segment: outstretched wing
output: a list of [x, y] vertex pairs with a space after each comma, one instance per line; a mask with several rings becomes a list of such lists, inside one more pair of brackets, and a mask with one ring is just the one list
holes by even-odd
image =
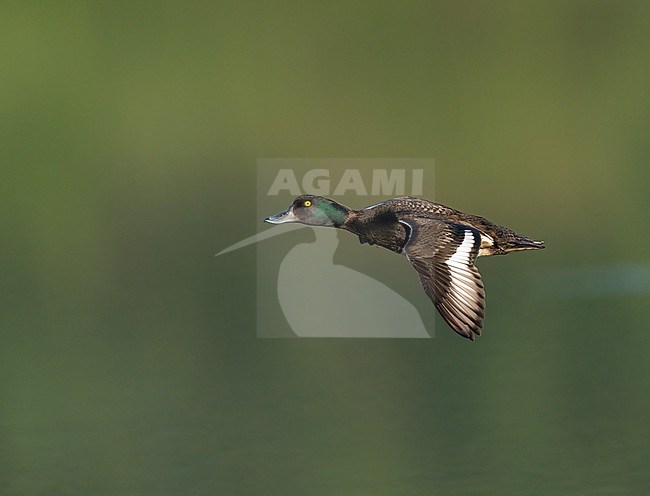
[[485, 309], [485, 293], [480, 274], [474, 265], [481, 242], [481, 234], [475, 229], [465, 225], [451, 223], [429, 218], [413, 217], [399, 220], [411, 232], [403, 250], [418, 273], [423, 288], [441, 315], [453, 330], [464, 337], [473, 340], [474, 334], [479, 335], [482, 329]]

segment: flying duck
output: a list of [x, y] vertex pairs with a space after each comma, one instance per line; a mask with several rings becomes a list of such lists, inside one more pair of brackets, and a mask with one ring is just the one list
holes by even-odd
[[315, 195], [301, 195], [284, 211], [266, 218], [265, 222], [274, 224], [293, 223], [339, 228], [357, 235], [361, 243], [377, 245], [407, 257], [417, 272], [423, 289], [448, 325], [456, 332], [467, 339], [474, 340], [474, 335], [480, 335], [485, 313], [485, 291], [480, 274], [474, 264], [478, 256], [501, 255], [517, 251], [544, 249], [544, 243], [516, 233], [508, 228], [497, 225], [482, 217], [463, 213], [441, 204], [413, 197], [393, 198], [367, 207], [361, 210], [353, 210], [331, 199]]

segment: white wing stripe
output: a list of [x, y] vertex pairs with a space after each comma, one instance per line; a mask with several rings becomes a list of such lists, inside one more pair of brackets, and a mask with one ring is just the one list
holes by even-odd
[[476, 282], [472, 283], [472, 281], [468, 281], [462, 278], [458, 277], [456, 277], [456, 275], [452, 273], [451, 278], [452, 282], [462, 288], [465, 288], [473, 292], [476, 292]]
[[469, 258], [473, 247], [475, 243], [474, 234], [470, 229], [465, 230], [465, 234], [464, 239], [453, 255], [449, 258], [448, 262], [455, 263], [453, 262], [466, 266], [469, 264]]
[[471, 230], [467, 229], [464, 234], [464, 238], [462, 242], [451, 257], [445, 261], [450, 271], [451, 281], [450, 292], [456, 295], [457, 299], [464, 302], [464, 306], [473, 307], [476, 303], [476, 301], [482, 299], [478, 290], [476, 279], [469, 269], [470, 261], [470, 257], [475, 244], [475, 233]]
[[468, 271], [467, 268], [463, 268], [463, 270], [454, 267], [450, 267], [450, 272], [452, 276], [460, 279], [464, 279], [464, 281], [471, 284], [477, 284], [477, 279], [474, 274]]
[[451, 258], [445, 262], [449, 268], [455, 269], [458, 269], [459, 271], [466, 272], [468, 271], [469, 263], [469, 262], [465, 264], [460, 264], [457, 262], [450, 262]]

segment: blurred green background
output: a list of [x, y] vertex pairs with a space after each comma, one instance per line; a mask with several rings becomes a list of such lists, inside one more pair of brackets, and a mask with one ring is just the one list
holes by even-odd
[[[644, 1], [224, 2], [4, 2], [0, 7], [0, 135], [1, 191], [0, 493], [4, 495], [260, 495], [371, 495], [646, 494], [650, 403], [648, 156], [650, 101], [650, 3]], [[255, 162], [258, 157], [435, 157], [437, 201], [487, 217], [547, 242], [548, 250], [480, 261], [490, 300], [484, 336], [471, 344], [439, 325], [435, 340], [264, 340], [255, 338], [255, 247], [214, 259], [213, 254], [256, 231]]]

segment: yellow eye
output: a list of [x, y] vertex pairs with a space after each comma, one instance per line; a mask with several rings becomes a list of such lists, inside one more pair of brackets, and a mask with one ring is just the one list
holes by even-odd
[[312, 204], [312, 202], [310, 200], [306, 200], [303, 205], [306, 207], [310, 207]]

